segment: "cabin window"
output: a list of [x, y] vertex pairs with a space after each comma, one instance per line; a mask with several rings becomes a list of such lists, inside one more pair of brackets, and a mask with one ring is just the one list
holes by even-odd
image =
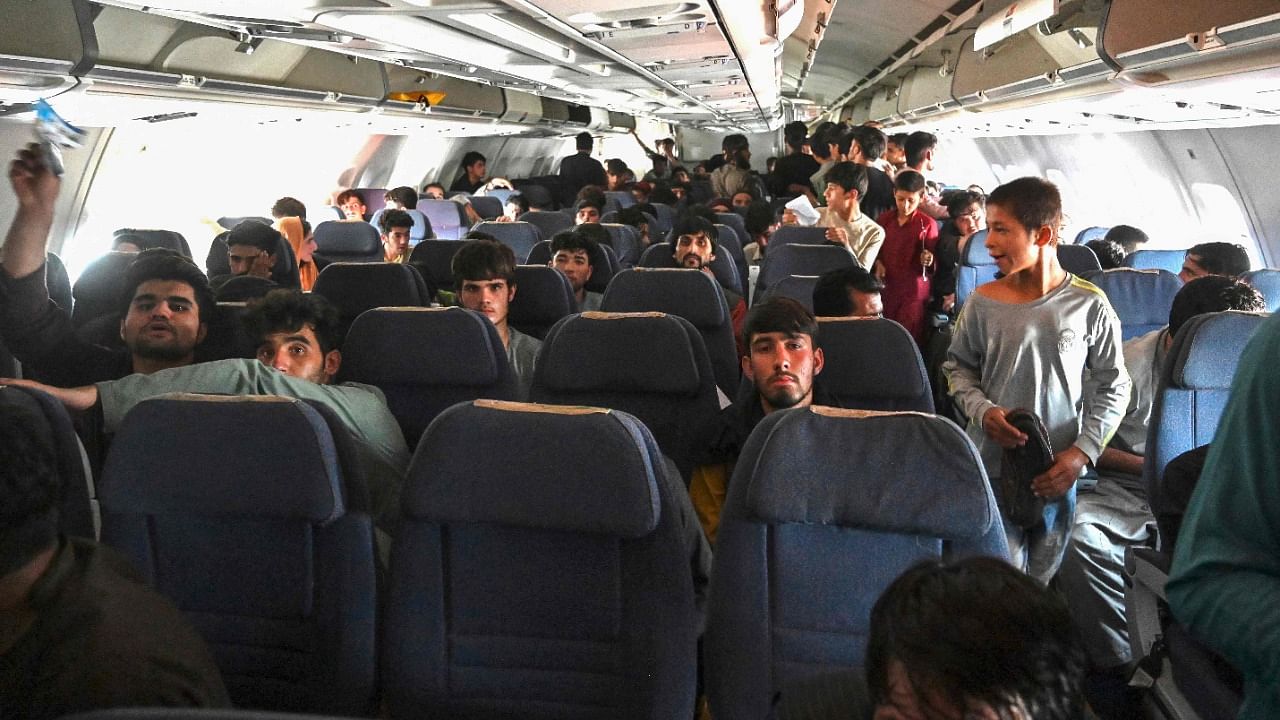
[[1237, 243], [1244, 246], [1250, 258], [1251, 267], [1255, 269], [1265, 267], [1258, 243], [1253, 236], [1250, 223], [1239, 202], [1233, 193], [1221, 185], [1210, 183], [1193, 183], [1191, 187], [1192, 199], [1202, 227], [1201, 238], [1195, 242], [1223, 241]]

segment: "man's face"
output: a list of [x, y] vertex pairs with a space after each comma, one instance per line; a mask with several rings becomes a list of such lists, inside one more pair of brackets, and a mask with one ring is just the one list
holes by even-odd
[[459, 299], [463, 307], [484, 314], [496, 327], [501, 328], [506, 325], [509, 311], [509, 304], [515, 297], [515, 288], [502, 278], [494, 278], [483, 280], [462, 280]]
[[469, 179], [472, 183], [485, 177], [487, 166], [486, 161], [480, 160], [465, 168]]
[[742, 359], [742, 369], [745, 376], [752, 380], [767, 413], [775, 410], [809, 405], [812, 400], [812, 388], [814, 377], [821, 372], [823, 365], [823, 350], [814, 348], [812, 338], [805, 334], [790, 335], [780, 332], [754, 333], [748, 348], [748, 355]]
[[732, 195], [731, 202], [734, 208], [748, 208], [751, 204], [753, 199], [751, 193], [739, 192]]
[[851, 303], [853, 307], [853, 316], [863, 318], [874, 318], [881, 317], [883, 313], [883, 304], [881, 294], [877, 292], [865, 292], [849, 289]]
[[962, 213], [953, 219], [957, 229], [963, 237], [967, 237], [982, 229], [985, 225], [986, 220], [984, 207], [976, 202], [963, 209]]
[[649, 203], [649, 195], [641, 190], [634, 187], [631, 191], [632, 196], [636, 203], [641, 204]]
[[521, 213], [520, 205], [516, 203], [507, 203], [504, 207], [504, 216], [508, 219], [513, 221], [517, 220]]
[[890, 164], [897, 166], [904, 164], [906, 159], [905, 154], [905, 150], [902, 146], [891, 141], [887, 143], [885, 158]]
[[985, 246], [1001, 274], [1008, 275], [1034, 266], [1041, 252], [1047, 247], [1038, 244], [1038, 232], [1025, 227], [1014, 216], [999, 205], [991, 205], [987, 207], [988, 231]]
[[607, 183], [609, 191], [619, 191], [626, 180], [623, 175], [606, 172]]
[[585, 206], [578, 210], [576, 217], [576, 224], [593, 223], [600, 223], [600, 214], [599, 209], [593, 206]]
[[894, 195], [895, 203], [898, 211], [899, 217], [906, 217], [912, 215], [918, 208], [922, 201], [923, 191], [917, 192], [913, 192], [901, 190], [895, 190]]
[[440, 200], [445, 199], [444, 190], [441, 186], [433, 185], [424, 189], [423, 193], [427, 198]]
[[671, 189], [673, 195], [677, 201], [682, 201], [686, 198], [685, 188], [681, 186], [673, 186]]
[[259, 344], [256, 355], [259, 361], [285, 374], [319, 384], [328, 384], [337, 373], [341, 360], [341, 353], [337, 349], [324, 353], [312, 325], [306, 325], [294, 331], [269, 333]]
[[857, 202], [857, 190], [847, 191], [837, 183], [833, 182], [827, 182], [824, 193], [824, 197], [829, 207], [833, 210], [842, 213], [848, 212], [850, 205]]
[[703, 231], [691, 234], [683, 234], [677, 239], [674, 252], [674, 257], [678, 265], [686, 268], [701, 269], [709, 265], [714, 259], [714, 244]]
[[193, 288], [185, 282], [169, 280], [150, 280], [142, 283], [136, 288], [126, 316], [121, 322], [120, 335], [127, 348], [135, 355], [150, 359], [176, 361], [188, 358], [205, 336], [206, 326], [201, 322]]
[[233, 275], [248, 275], [263, 278], [269, 278], [275, 261], [275, 255], [267, 253], [259, 248], [252, 245], [243, 244], [229, 245], [228, 256], [230, 268]]
[[1184, 257], [1184, 262], [1178, 275], [1180, 279], [1184, 284], [1198, 278], [1212, 274], [1207, 271], [1199, 264], [1200, 256], [1188, 254]]
[[342, 203], [341, 207], [347, 219], [358, 220], [362, 220], [367, 210], [365, 203], [357, 196], [353, 196], [348, 198]]
[[392, 227], [387, 233], [382, 235], [385, 259], [390, 262], [407, 256], [409, 251], [410, 229], [401, 227]]
[[556, 252], [552, 259], [551, 265], [565, 275], [576, 293], [582, 291], [592, 274], [592, 267], [589, 254], [585, 249], [568, 250], [563, 249]]

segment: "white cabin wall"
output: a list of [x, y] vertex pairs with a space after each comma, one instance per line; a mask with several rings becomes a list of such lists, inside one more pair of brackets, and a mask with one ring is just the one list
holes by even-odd
[[[691, 129], [681, 131], [682, 159], [690, 171], [694, 165], [721, 153], [721, 145], [724, 137], [733, 133], [721, 132], [711, 132]], [[757, 133], [746, 135], [751, 151], [751, 168], [762, 174], [766, 173], [768, 157], [781, 155], [777, 146], [778, 138], [776, 133]]]

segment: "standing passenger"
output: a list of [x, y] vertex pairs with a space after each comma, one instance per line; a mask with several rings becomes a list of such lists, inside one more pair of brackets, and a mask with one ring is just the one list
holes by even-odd
[[885, 232], [884, 244], [874, 267], [875, 274], [884, 281], [886, 288], [884, 293], [886, 317], [901, 323], [911, 334], [918, 344], [922, 345], [925, 325], [925, 308], [930, 296], [934, 257], [938, 236], [936, 223], [919, 209], [924, 195], [924, 179], [920, 174], [907, 169], [896, 176], [894, 193], [896, 209], [884, 212], [878, 220]]
[[751, 192], [753, 186], [750, 171], [750, 151], [747, 138], [740, 134], [733, 134], [724, 138], [722, 145], [724, 163], [712, 173], [710, 178], [713, 194], [717, 197], [729, 198], [739, 191]]
[[[928, 175], [934, 168], [934, 156], [937, 143], [937, 137], [930, 133], [919, 131], [910, 134], [906, 140], [905, 149], [907, 169], [914, 170], [927, 179]], [[931, 218], [942, 220], [948, 217], [946, 208], [942, 206], [937, 198], [936, 188], [927, 191], [920, 205], [920, 209]], [[926, 181], [927, 188], [931, 185]]]
[[586, 185], [605, 186], [607, 182], [605, 170], [601, 162], [591, 156], [594, 140], [590, 132], [582, 131], [575, 138], [576, 153], [563, 159], [560, 165], [559, 174], [568, 192], [576, 193]]
[[[885, 230], [872, 219], [862, 214], [859, 207], [859, 201], [867, 186], [866, 168], [849, 162], [841, 162], [832, 166], [826, 174], [824, 196], [828, 206], [818, 209], [817, 227], [827, 227], [826, 238], [831, 243], [841, 245], [848, 249], [863, 268], [870, 268], [876, 260], [885, 238]], [[783, 216], [784, 222], [795, 223], [795, 215], [788, 209]]]

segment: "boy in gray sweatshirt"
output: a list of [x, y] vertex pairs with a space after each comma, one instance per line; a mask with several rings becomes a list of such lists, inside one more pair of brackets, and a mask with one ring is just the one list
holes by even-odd
[[[1095, 463], [1126, 412], [1131, 383], [1124, 367], [1120, 323], [1104, 294], [1097, 287], [1064, 271], [1057, 261], [1058, 230], [1061, 220], [1061, 198], [1056, 186], [1040, 178], [1024, 177], [997, 188], [987, 200], [987, 248], [1004, 277], [979, 287], [962, 308], [944, 367], [951, 395], [969, 421], [967, 431], [976, 444], [998, 497], [1001, 450], [1025, 445], [1028, 437], [1004, 419], [1015, 407], [1032, 411], [1043, 421], [1055, 453], [1053, 466], [1031, 482], [1035, 494], [1046, 500], [1044, 519], [1038, 526], [1026, 529], [1004, 522], [1014, 562], [1044, 584], [1051, 579], [1062, 559], [1074, 509], [1075, 482], [1087, 465]], [[1098, 388], [1091, 397], [1083, 391], [1086, 367]]]

